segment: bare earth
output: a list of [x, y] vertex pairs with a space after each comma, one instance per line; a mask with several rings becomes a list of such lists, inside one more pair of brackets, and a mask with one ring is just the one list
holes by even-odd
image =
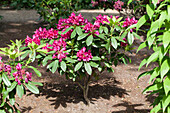
[[[82, 90], [75, 84], [71, 81], [67, 80], [62, 76], [45, 71], [45, 68], [41, 67], [37, 68], [43, 73], [41, 78], [34, 76], [32, 80], [41, 82], [45, 85], [43, 87], [39, 87], [40, 91], [40, 95], [35, 95], [30, 92], [27, 92], [27, 95], [20, 99], [17, 97], [16, 101], [20, 104], [20, 109], [22, 113], [148, 113], [151, 109], [149, 106], [152, 101], [154, 97], [147, 97], [147, 94], [143, 95], [142, 92], [144, 88], [148, 85], [149, 76], [144, 77], [139, 80], [137, 80], [138, 75], [147, 70], [151, 69], [154, 66], [152, 65], [147, 68], [143, 68], [138, 72], [138, 66], [142, 59], [150, 55], [151, 51], [146, 50], [148, 49], [144, 49], [136, 55], [136, 50], [132, 50], [132, 54], [128, 53], [129, 57], [132, 59], [132, 63], [127, 65], [122, 64], [114, 68], [115, 72], [111, 73], [103, 72], [99, 80], [97, 81], [93, 81], [90, 86], [89, 97], [91, 101], [90, 105], [88, 107], [84, 102], [82, 94]], [[21, 39], [25, 39], [27, 35], [31, 36], [35, 30], [41, 26], [42, 28], [46, 24], [37, 21], [39, 17], [34, 10], [27, 11], [27, 10], [16, 11], [10, 10], [0, 10], [0, 15], [4, 16], [3, 20], [0, 20], [0, 47], [3, 47], [10, 43], [10, 40]], [[100, 13], [108, 13], [114, 15], [118, 15], [118, 13], [114, 11], [110, 11], [104, 12], [96, 10], [90, 11], [84, 10], [80, 12], [87, 18], [92, 18], [92, 16], [96, 16]], [[141, 40], [137, 40], [133, 47], [137, 48]]]

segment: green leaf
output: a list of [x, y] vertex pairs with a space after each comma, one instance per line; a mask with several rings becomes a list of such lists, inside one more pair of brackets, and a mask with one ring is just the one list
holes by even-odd
[[74, 71], [77, 71], [82, 67], [83, 63], [84, 62], [81, 62], [77, 63], [74, 69]]
[[170, 76], [167, 76], [164, 81], [163, 83], [166, 96], [167, 94], [168, 96], [168, 92], [170, 91]]
[[59, 61], [58, 60], [54, 60], [56, 61], [53, 61], [52, 71], [50, 72], [55, 73], [59, 65]]
[[18, 97], [22, 98], [22, 97], [24, 93], [24, 89], [23, 85], [17, 85], [16, 90]]
[[3, 73], [2, 76], [2, 78], [6, 86], [9, 86], [7, 87], [11, 86], [11, 81], [10, 83], [9, 79], [5, 73]]
[[136, 26], [136, 30], [140, 30], [139, 29], [144, 23], [146, 23], [147, 19], [148, 21], [148, 17], [149, 16], [145, 15], [141, 17], [138, 22]]
[[136, 38], [141, 39], [139, 35], [137, 33], [133, 32], [132, 33]]
[[93, 56], [92, 60], [95, 61], [101, 60], [101, 58], [97, 56]]
[[165, 94], [162, 100], [163, 112], [165, 112], [165, 110], [170, 103], [170, 95], [168, 95], [166, 96]]
[[128, 32], [128, 42], [131, 46], [134, 41], [134, 37], [132, 33]]
[[90, 63], [84, 63], [85, 68], [86, 72], [90, 75], [92, 74], [92, 67], [91, 69]]
[[71, 39], [75, 37], [76, 35], [76, 30], [74, 30], [71, 34]]
[[86, 40], [86, 45], [88, 46], [92, 44], [93, 40], [93, 35], [92, 35], [88, 36], [88, 38]]
[[142, 73], [138, 76], [137, 80], [139, 80], [139, 78], [140, 78], [147, 75], [150, 75], [154, 72], [152, 71], [147, 71]]
[[26, 58], [31, 51], [29, 50], [25, 51], [25, 53], [19, 58], [22, 60]]
[[0, 76], [0, 85], [2, 81], [2, 76]]
[[139, 51], [147, 46], [146, 42], [144, 42], [141, 44], [140, 45], [137, 50], [137, 54], [138, 52]]
[[5, 109], [0, 109], [0, 113], [6, 113]]
[[33, 93], [35, 94], [39, 94], [39, 91], [37, 87], [29, 82], [27, 83], [29, 84], [25, 84], [28, 89]]
[[41, 71], [36, 70], [38, 69], [32, 66], [29, 66], [27, 67], [33, 69], [35, 73], [36, 73], [38, 77], [41, 77], [43, 75], [39, 72]]
[[158, 90], [162, 88], [162, 83], [156, 83], [154, 84], [149, 86], [142, 92], [145, 93], [148, 91], [153, 91]]
[[12, 106], [15, 104], [15, 92], [10, 92], [9, 95], [9, 101]]
[[72, 26], [66, 29], [65, 30], [62, 34], [65, 34], [66, 33], [74, 27]]
[[107, 45], [106, 43], [105, 47], [108, 51], [109, 54], [110, 52], [110, 39], [107, 40]]
[[42, 64], [43, 66], [47, 65], [48, 61], [48, 60], [52, 60], [52, 56], [50, 55], [47, 56], [43, 59]]
[[107, 34], [108, 34], [108, 28], [107, 27], [103, 27], [104, 32]]
[[98, 37], [104, 40], [105, 40], [105, 35], [103, 34], [98, 34], [100, 35], [95, 35]]
[[80, 27], [76, 27], [76, 29], [75, 29], [78, 35], [79, 35], [83, 34], [82, 29]]
[[117, 39], [116, 41], [115, 37], [111, 37], [111, 44], [116, 50], [118, 45], [117, 43]]
[[43, 84], [39, 82], [35, 82], [31, 81], [32, 84], [40, 86], [43, 86]]
[[163, 37], [163, 42], [164, 48], [166, 48], [170, 42], [170, 32], [168, 31], [166, 32], [164, 32]]
[[147, 14], [149, 15], [150, 19], [151, 19], [154, 13], [154, 11], [147, 3], [146, 8]]
[[67, 67], [66, 63], [63, 61], [61, 63], [61, 69], [65, 72]]
[[10, 92], [16, 87], [17, 83], [15, 80], [8, 89], [7, 87], [7, 91]]
[[151, 83], [152, 80], [158, 76], [159, 76], [160, 68], [161, 67], [156, 67], [153, 71], [153, 72], [150, 77], [149, 83]]
[[85, 38], [88, 34], [86, 33], [79, 35], [77, 39], [77, 40], [81, 40]]
[[157, 113], [161, 108], [161, 103], [158, 104], [158, 105], [153, 108], [150, 112], [151, 113]]
[[128, 0], [128, 6], [132, 1], [134, 0]]
[[98, 64], [94, 62], [90, 62], [90, 65], [93, 67], [98, 68], [99, 64]]
[[153, 61], [159, 57], [159, 51], [158, 51], [154, 53], [148, 58], [146, 66], [148, 66], [149, 63]]
[[73, 63], [77, 62], [77, 60], [72, 59], [68, 57], [65, 58], [68, 62]]
[[169, 4], [167, 8], [168, 14], [168, 21], [170, 21], [170, 6]]
[[163, 80], [164, 76], [169, 72], [170, 68], [170, 66], [168, 62], [168, 59], [167, 59], [162, 63], [161, 68], [161, 80]]

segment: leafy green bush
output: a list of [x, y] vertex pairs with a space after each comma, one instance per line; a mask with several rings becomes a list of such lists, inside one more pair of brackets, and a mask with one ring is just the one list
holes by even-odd
[[101, 73], [105, 70], [109, 72], [114, 72], [112, 65], [117, 66], [119, 62], [126, 64], [130, 59], [124, 54], [126, 50], [129, 50], [134, 40], [134, 36], [138, 36], [134, 31], [133, 27], [137, 22], [134, 17], [133, 19], [127, 18], [126, 21], [122, 21], [123, 17], [115, 17], [113, 16], [109, 17], [106, 15], [102, 16], [102, 15], [97, 16], [94, 24], [90, 23], [79, 14], [77, 17], [73, 12], [67, 19], [60, 19], [57, 25], [57, 29], [50, 28], [48, 31], [45, 27], [44, 29], [40, 28], [36, 30], [34, 35], [32, 37], [34, 38], [27, 37], [25, 42], [28, 46], [33, 43], [36, 43], [38, 47], [45, 44], [47, 45], [41, 50], [46, 50], [49, 52], [46, 54], [37, 54], [36, 57], [43, 66], [47, 65], [47, 69], [53, 73], [57, 72], [61, 75], [65, 75], [66, 78], [72, 80], [78, 84], [82, 88], [84, 97], [88, 104], [89, 101], [88, 98], [88, 92], [90, 81], [94, 78], [98, 79]]
[[146, 41], [141, 44], [138, 49], [138, 51], [142, 49], [142, 48], [149, 47], [149, 49], [153, 49], [154, 53], [149, 57], [144, 59], [141, 63], [139, 69], [144, 65], [146, 64], [146, 68], [151, 62], [153, 63], [157, 63], [157, 66], [151, 70], [143, 73], [137, 78], [139, 78], [143, 76], [150, 75], [150, 79], [149, 81], [150, 85], [143, 91], [144, 93], [150, 91], [150, 95], [156, 94], [159, 96], [157, 96], [152, 104], [153, 108], [150, 113], [155, 113], [159, 112], [170, 113], [170, 4], [169, 6], [170, 2], [169, 0], [164, 0], [159, 4], [157, 3], [161, 1], [155, 0], [151, 0], [149, 4], [146, 5], [146, 8], [147, 14], [141, 17], [137, 25], [137, 29], [139, 29], [143, 24], [151, 26], [150, 27], [150, 28], [147, 32], [147, 37]]
[[[42, 86], [42, 84], [37, 82], [33, 82], [31, 78], [32, 78], [32, 73], [29, 72], [28, 68], [30, 68], [34, 70], [36, 74], [37, 74], [40, 78], [41, 74], [35, 67], [27, 65], [34, 60], [33, 56], [36, 51], [38, 51], [38, 49], [37, 48], [33, 48], [33, 44], [29, 46], [31, 48], [26, 51], [23, 50], [27, 47], [25, 47], [23, 46], [21, 40], [20, 41], [16, 40], [16, 43], [12, 41], [12, 44], [7, 47], [3, 48], [0, 48], [0, 53], [9, 57], [6, 62], [2, 60], [1, 56], [0, 59], [0, 113], [9, 113], [7, 112], [14, 113], [20, 113], [20, 111], [18, 109], [19, 104], [15, 101], [16, 95], [18, 95], [18, 97], [22, 98], [23, 95], [26, 94], [26, 90], [28, 89], [30, 91], [35, 94], [39, 94], [39, 90], [38, 89], [35, 85], [39, 85]], [[29, 59], [23, 59], [25, 58], [27, 54], [25, 53], [29, 53]]]

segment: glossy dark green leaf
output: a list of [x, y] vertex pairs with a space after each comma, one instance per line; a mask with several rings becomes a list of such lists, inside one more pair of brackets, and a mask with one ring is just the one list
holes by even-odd
[[83, 34], [82, 29], [80, 27], [76, 27], [76, 29], [75, 29], [78, 35], [79, 35]]
[[17, 83], [15, 80], [8, 89], [7, 87], [7, 91], [10, 92], [16, 87]]
[[88, 46], [92, 44], [93, 40], [93, 35], [92, 35], [88, 36], [88, 38], [86, 40], [86, 45]]
[[58, 60], [54, 60], [56, 61], [52, 61], [54, 62], [52, 67], [52, 71], [50, 72], [55, 73], [59, 65], [59, 61]]
[[34, 85], [29, 82], [27, 83], [29, 84], [25, 84], [28, 89], [33, 93], [35, 94], [39, 94], [39, 89]]
[[23, 85], [17, 85], [16, 90], [18, 97], [22, 98], [22, 97], [24, 93], [24, 89]]
[[38, 69], [32, 66], [29, 66], [27, 67], [33, 69], [35, 73], [36, 73], [38, 77], [41, 77], [43, 75], [39, 72], [41, 71], [38, 71]]
[[90, 65], [93, 67], [98, 68], [99, 64], [98, 64], [94, 62], [90, 62]]
[[118, 46], [117, 41], [115, 37], [111, 37], [111, 44], [116, 50]]
[[35, 82], [31, 81], [32, 84], [40, 86], [43, 86], [43, 84], [39, 82]]
[[92, 74], [92, 67], [91, 69], [90, 63], [84, 63], [85, 68], [86, 72], [90, 75]]
[[79, 35], [77, 39], [77, 40], [81, 40], [85, 38], [88, 34], [86, 33]]
[[76, 30], [74, 30], [71, 34], [71, 39], [75, 37], [76, 35]]
[[97, 56], [93, 56], [92, 60], [94, 61], [98, 61], [102, 59], [101, 58]]
[[6, 86], [9, 86], [7, 87], [11, 86], [11, 82], [10, 82], [8, 77], [4, 72], [2, 75], [2, 78]]
[[61, 63], [61, 69], [65, 72], [67, 67], [66, 63], [63, 61]]
[[128, 42], [131, 46], [134, 41], [134, 37], [132, 33], [128, 32]]
[[83, 63], [84, 62], [81, 62], [77, 63], [74, 69], [74, 71], [77, 71], [82, 67]]

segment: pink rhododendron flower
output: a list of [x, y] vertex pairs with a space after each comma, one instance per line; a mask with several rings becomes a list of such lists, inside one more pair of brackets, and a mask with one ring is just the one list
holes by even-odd
[[[50, 45], [47, 43], [45, 47], [41, 48], [44, 49], [45, 49], [49, 52], [52, 51], [56, 51], [56, 53], [54, 53], [52, 58], [56, 58], [60, 60], [58, 61], [61, 62], [63, 58], [66, 58], [66, 55], [69, 53], [65, 52], [66, 50], [66, 45], [67, 45], [63, 38], [58, 39], [60, 40], [55, 40], [52, 45]], [[49, 48], [50, 47], [52, 48]]]
[[[136, 17], [131, 18], [131, 20], [128, 16], [125, 20], [125, 21], [122, 26], [123, 27], [128, 27], [132, 25], [137, 23], [138, 21], [134, 18]], [[134, 30], [130, 29], [131, 32], [134, 32], [132, 31]]]
[[99, 4], [98, 1], [94, 1], [92, 0], [91, 2], [93, 7], [97, 6]]
[[99, 32], [98, 31], [94, 31], [99, 28], [99, 27], [101, 27], [96, 24], [94, 24], [94, 25], [89, 22], [89, 23], [86, 24], [83, 29], [85, 30], [85, 33], [89, 33], [90, 31], [90, 35], [91, 34], [95, 35], [93, 34], [99, 35]]
[[26, 47], [29, 43], [32, 43], [32, 39], [28, 36], [27, 37], [25, 40]]
[[21, 85], [22, 81], [26, 80], [25, 81], [25, 83], [28, 83], [28, 81], [31, 81], [32, 75], [32, 73], [26, 72], [25, 73], [25, 69], [23, 69], [21, 70], [22, 65], [19, 63], [18, 63], [16, 67], [17, 71], [13, 73], [13, 78], [14, 76], [15, 80], [18, 84], [19, 85]]
[[84, 52], [86, 51], [86, 48], [84, 47], [78, 52], [77, 53], [78, 61], [84, 60], [82, 61], [88, 61], [92, 59], [93, 57], [91, 53], [91, 50], [88, 50], [88, 52]]
[[124, 2], [123, 2], [119, 0], [115, 2], [114, 6], [115, 10], [119, 10], [118, 11], [122, 10], [122, 6], [124, 5]]
[[[125, 47], [129, 44], [123, 42], [121, 42], [121, 46]], [[127, 41], [126, 38], [123, 38], [124, 41]]]
[[22, 65], [19, 63], [16, 65], [16, 69], [18, 70], [21, 70]]
[[[84, 25], [88, 23], [87, 19], [84, 19], [84, 17], [82, 17], [81, 12], [77, 17], [74, 12], [68, 17], [70, 18], [64, 19], [61, 18], [58, 22], [57, 27], [57, 29], [62, 31], [62, 33], [68, 28], [71, 26], [79, 26]], [[71, 34], [73, 31], [72, 29], [70, 30], [66, 33], [65, 34], [61, 34], [61, 35], [63, 39], [67, 39], [70, 38]]]

